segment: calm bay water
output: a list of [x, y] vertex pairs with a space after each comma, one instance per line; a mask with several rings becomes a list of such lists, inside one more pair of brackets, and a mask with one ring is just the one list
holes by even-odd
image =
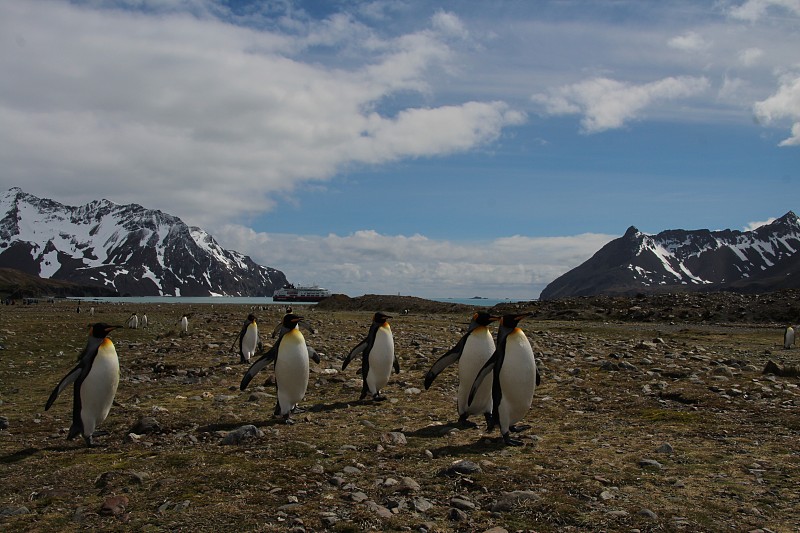
[[[142, 304], [212, 304], [226, 305], [230, 304], [255, 305], [269, 305], [274, 304], [287, 305], [313, 305], [313, 303], [303, 302], [273, 302], [272, 297], [198, 297], [144, 296], [142, 297], [108, 297], [98, 298], [92, 297], [72, 298], [70, 299], [85, 302], [96, 302]], [[517, 300], [484, 298], [426, 298], [433, 301], [462, 304], [479, 307], [490, 307], [500, 303], [512, 302]]]

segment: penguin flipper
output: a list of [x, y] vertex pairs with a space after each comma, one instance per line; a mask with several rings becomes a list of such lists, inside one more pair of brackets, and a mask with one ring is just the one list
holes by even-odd
[[315, 362], [315, 363], [319, 364], [321, 360], [319, 355], [314, 348], [308, 345], [306, 345], [308, 352], [309, 358]]
[[469, 393], [467, 405], [470, 406], [478, 389], [486, 377], [493, 372], [497, 360], [496, 351], [489, 360], [484, 365], [478, 373], [472, 386]]
[[269, 351], [253, 363], [244, 375], [240, 385], [240, 390], [245, 390], [249, 383], [260, 371], [277, 358], [279, 343], [276, 343]]
[[83, 370], [83, 365], [77, 366], [64, 377], [54, 389], [49, 397], [45, 406], [45, 411], [49, 410], [49, 409], [62, 391], [70, 384], [76, 381], [80, 376]]
[[461, 356], [469, 334], [462, 337], [457, 344], [442, 356], [431, 366], [430, 370], [426, 373], [424, 383], [426, 391], [438, 375], [447, 367], [459, 360]]
[[271, 337], [274, 338], [277, 336], [283, 326], [283, 323], [281, 322], [275, 327], [271, 334]]
[[368, 346], [368, 342], [366, 338], [354, 348], [350, 352], [343, 362], [342, 371], [344, 371], [349, 364], [355, 357], [357, 355], [364, 352]]
[[394, 370], [396, 374], [399, 374], [400, 372], [399, 360], [398, 360], [397, 356], [394, 357], [393, 366]]

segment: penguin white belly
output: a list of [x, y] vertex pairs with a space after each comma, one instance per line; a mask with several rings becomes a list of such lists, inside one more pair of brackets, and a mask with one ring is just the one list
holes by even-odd
[[458, 371], [459, 379], [457, 402], [459, 415], [465, 414], [487, 414], [492, 412], [492, 398], [491, 394], [492, 384], [492, 379], [485, 379], [476, 392], [472, 404], [468, 405], [468, 399], [471, 388], [479, 371], [495, 351], [495, 343], [488, 328], [481, 328], [473, 331], [467, 339], [460, 358]]
[[255, 354], [257, 346], [258, 336], [258, 331], [256, 323], [250, 323], [248, 326], [242, 340], [242, 350], [243, 356], [246, 361], [250, 361], [251, 357]]
[[101, 344], [88, 374], [82, 383], [80, 388], [81, 408], [81, 418], [83, 425], [83, 435], [89, 437], [93, 434], [96, 426], [105, 420], [111, 408], [119, 382], [119, 364], [117, 355], [112, 342], [107, 339]]
[[505, 354], [499, 377], [499, 384], [502, 396], [498, 409], [500, 428], [503, 434], [508, 433], [509, 427], [522, 420], [531, 406], [536, 384], [536, 364], [531, 346], [525, 334], [521, 330], [511, 334], [507, 337]]
[[794, 328], [788, 326], [785, 331], [784, 342], [784, 348], [789, 349], [793, 346], [795, 339], [795, 335]]
[[186, 317], [182, 317], [180, 324], [181, 331], [184, 332], [188, 332], [188, 318]]
[[373, 345], [368, 357], [369, 365], [369, 370], [366, 377], [366, 382], [370, 393], [374, 395], [379, 393], [382, 388], [388, 383], [393, 366], [394, 358], [394, 347], [393, 336], [388, 326], [383, 326], [377, 330]]
[[278, 400], [281, 410], [280, 415], [285, 417], [303, 398], [307, 389], [309, 374], [309, 361], [308, 350], [302, 333], [298, 330], [292, 330], [284, 335], [281, 342], [275, 364], [275, 375]]

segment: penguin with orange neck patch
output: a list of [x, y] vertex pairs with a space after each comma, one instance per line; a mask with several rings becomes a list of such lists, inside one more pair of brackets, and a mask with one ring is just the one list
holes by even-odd
[[488, 375], [492, 373], [492, 397], [493, 405], [491, 430], [498, 423], [504, 441], [507, 445], [518, 446], [522, 445], [522, 441], [511, 438], [510, 433], [521, 431], [526, 428], [514, 425], [524, 418], [531, 406], [534, 393], [539, 381], [536, 363], [531, 345], [523, 330], [517, 325], [532, 313], [506, 314], [501, 318], [497, 338], [497, 347], [494, 353], [477, 374], [468, 398], [468, 405], [473, 402], [483, 381]]
[[373, 400], [380, 401], [387, 399], [379, 392], [387, 384], [393, 367], [396, 373], [400, 372], [399, 363], [395, 355], [393, 335], [388, 320], [393, 317], [377, 311], [374, 316], [366, 339], [353, 348], [343, 362], [342, 371], [344, 371], [348, 365], [359, 353], [362, 357], [362, 375], [363, 385], [360, 399], [363, 400], [368, 394], [372, 395]]

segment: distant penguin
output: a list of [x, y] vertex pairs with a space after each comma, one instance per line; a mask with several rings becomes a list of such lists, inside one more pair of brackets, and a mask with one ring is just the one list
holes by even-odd
[[396, 373], [400, 372], [399, 363], [394, 352], [394, 340], [388, 319], [392, 317], [378, 311], [374, 316], [367, 337], [354, 348], [350, 352], [343, 362], [342, 371], [344, 371], [348, 365], [358, 354], [362, 354], [362, 376], [363, 384], [360, 399], [364, 399], [368, 393], [372, 394], [372, 398], [377, 401], [385, 400], [384, 396], [380, 394], [381, 389], [387, 384], [393, 367]]
[[255, 375], [270, 363], [275, 361], [275, 378], [277, 389], [277, 404], [274, 412], [274, 416], [283, 416], [286, 424], [293, 424], [291, 417], [292, 411], [303, 398], [307, 389], [309, 377], [309, 356], [306, 343], [298, 324], [303, 318], [293, 314], [286, 314], [282, 322], [285, 327], [273, 347], [265, 354], [253, 363], [244, 375], [240, 385], [240, 390], [244, 390]]
[[468, 405], [468, 395], [478, 373], [495, 351], [495, 344], [488, 326], [500, 317], [495, 317], [484, 311], [480, 311], [474, 314], [465, 335], [461, 337], [457, 344], [436, 361], [426, 375], [424, 383], [426, 391], [430, 387], [435, 378], [448, 366], [458, 361], [459, 384], [457, 398], [457, 408], [459, 416], [459, 425], [474, 428], [476, 424], [467, 420], [470, 415], [484, 414], [488, 428], [492, 422], [492, 382], [487, 380], [479, 387], [471, 404]]
[[248, 363], [257, 351], [259, 344], [259, 338], [257, 320], [253, 314], [249, 314], [242, 327], [237, 337], [239, 347], [240, 363]]
[[62, 379], [52, 392], [45, 406], [45, 411], [49, 409], [60, 394], [70, 383], [74, 383], [73, 408], [73, 420], [67, 438], [71, 439], [81, 433], [88, 447], [94, 446], [92, 436], [97, 426], [105, 420], [111, 408], [119, 382], [119, 361], [113, 342], [106, 336], [113, 330], [123, 326], [113, 326], [102, 323], [91, 325], [91, 332], [86, 346], [80, 356], [78, 364]]
[[523, 442], [510, 438], [510, 432], [518, 432], [526, 428], [514, 426], [517, 422], [523, 419], [530, 407], [538, 380], [536, 363], [531, 345], [524, 332], [518, 326], [519, 322], [532, 313], [504, 315], [501, 319], [497, 337], [497, 348], [491, 357], [481, 369], [472, 385], [468, 399], [470, 405], [477, 397], [477, 393], [484, 379], [492, 372], [492, 427], [498, 423], [504, 442], [509, 445], [518, 446]]
[[130, 317], [127, 322], [127, 327], [131, 329], [138, 329], [139, 320], [137, 314], [133, 313]]
[[181, 334], [187, 334], [188, 332], [188, 315], [184, 314], [179, 321], [179, 325]]
[[141, 320], [141, 325], [143, 329], [148, 328], [148, 318], [146, 314], [143, 314]]
[[795, 340], [795, 333], [794, 328], [790, 325], [785, 328], [784, 335], [784, 349], [791, 349], [794, 344]]
[[89, 313], [92, 318], [94, 315], [95, 310], [94, 307], [90, 307]]

